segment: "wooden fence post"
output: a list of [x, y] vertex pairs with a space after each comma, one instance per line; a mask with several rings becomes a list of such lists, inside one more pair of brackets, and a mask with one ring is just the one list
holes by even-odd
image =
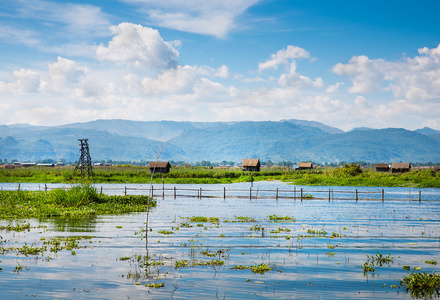
[[127, 187], [125, 186], [124, 193], [125, 197], [127, 194]]
[[103, 192], [103, 187], [101, 186], [100, 191], [101, 195]]
[[276, 190], [276, 200], [278, 200], [278, 187]]
[[302, 202], [303, 196], [303, 188], [301, 188], [301, 189], [300, 193], [301, 191], [300, 196]]
[[201, 199], [202, 197], [202, 188], [200, 188], [199, 198]]
[[294, 187], [294, 200], [296, 200], [296, 187]]
[[225, 191], [225, 187], [224, 187], [223, 192], [223, 196], [224, 200], [226, 198], [225, 194], [226, 195]]
[[174, 199], [176, 199], [176, 187], [174, 185]]
[[356, 196], [356, 201], [358, 201], [358, 190], [357, 189], [355, 190]]
[[252, 188], [250, 188], [249, 191], [250, 191], [249, 196], [249, 200], [253, 199], [252, 198]]
[[18, 191], [20, 191], [20, 183], [18, 186]]
[[382, 202], [384, 202], [384, 189], [382, 189]]
[[419, 203], [421, 200], [421, 190], [419, 190]]

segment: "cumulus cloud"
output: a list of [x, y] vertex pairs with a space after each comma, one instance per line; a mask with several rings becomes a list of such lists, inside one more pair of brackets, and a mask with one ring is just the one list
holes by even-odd
[[41, 81], [41, 91], [61, 91], [66, 92], [66, 88], [68, 89], [73, 87], [77, 85], [84, 77], [90, 70], [86, 67], [79, 66], [76, 62], [61, 57], [57, 57], [57, 62], [49, 64], [48, 71], [48, 77], [46, 81]]
[[431, 49], [425, 47], [418, 50], [420, 55], [413, 58], [405, 58], [399, 61], [392, 62], [381, 59], [372, 60], [365, 56], [359, 56], [351, 58], [347, 64], [338, 63], [332, 68], [333, 72], [339, 75], [346, 76], [350, 79], [352, 86], [348, 88], [348, 93], [370, 93], [391, 90], [395, 98], [403, 97], [408, 100], [413, 101], [418, 101], [440, 99], [440, 44], [438, 47]]
[[271, 55], [269, 59], [262, 63], [260, 62], [258, 67], [259, 71], [267, 70], [268, 69], [272, 69], [276, 70], [280, 65], [288, 66], [292, 60], [297, 59], [305, 59], [310, 58], [310, 53], [304, 49], [293, 45], [290, 45], [285, 49], [280, 50], [276, 53]]
[[38, 88], [40, 84], [40, 77], [37, 72], [30, 70], [21, 69], [18, 71], [14, 71], [13, 74], [14, 80], [8, 83], [0, 81], [0, 91], [5, 93], [18, 94], [23, 94], [35, 92]]
[[122, 0], [126, 2], [138, 5], [146, 15], [148, 22], [157, 26], [183, 31], [200, 34], [210, 35], [218, 37], [225, 37], [229, 31], [235, 28], [235, 20], [251, 6], [259, 0], [224, 0], [220, 1], [214, 0], [194, 0], [190, 1], [172, 0], [163, 1], [161, 0]]
[[141, 67], [150, 68], [150, 67], [159, 68], [168, 68], [176, 66], [179, 53], [172, 43], [164, 41], [157, 30], [147, 27], [130, 23], [123, 23], [111, 27], [111, 31], [114, 36], [107, 47], [102, 44], [96, 47], [96, 55], [99, 60], [104, 60]]
[[313, 80], [306, 76], [304, 76], [296, 72], [296, 63], [293, 61], [290, 65], [290, 69], [288, 73], [284, 74], [281, 75], [278, 82], [281, 86], [285, 87], [298, 88], [296, 89], [305, 88], [320, 88], [324, 86], [324, 84], [322, 78], [316, 78], [313, 82]]

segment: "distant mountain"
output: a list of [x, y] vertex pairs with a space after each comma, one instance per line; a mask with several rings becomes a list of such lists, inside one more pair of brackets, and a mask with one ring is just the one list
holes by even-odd
[[216, 161], [232, 161], [239, 162], [244, 158], [258, 158], [275, 162], [285, 160], [296, 162], [302, 161], [329, 162], [345, 161], [388, 162], [440, 162], [440, 134], [426, 134], [415, 131], [391, 128], [385, 129], [371, 129], [361, 128], [347, 132], [316, 122], [296, 120], [286, 120], [278, 122], [176, 122], [172, 121], [140, 122], [124, 120], [97, 120], [97, 121], [48, 127], [36, 126], [0, 126], [0, 159], [27, 161], [34, 161], [48, 159], [64, 159], [71, 162], [78, 160], [80, 154], [78, 139], [88, 138], [92, 160], [97, 161], [105, 160], [122, 161], [154, 161], [160, 151], [160, 160], [168, 160], [194, 162], [205, 160]]
[[296, 125], [300, 125], [310, 127], [314, 127], [331, 134], [336, 134], [345, 132], [340, 129], [334, 127], [328, 126], [318, 122], [314, 121], [299, 120], [293, 119], [284, 119], [279, 122], [287, 122], [292, 123]]
[[348, 132], [357, 131], [366, 131], [373, 130], [372, 128], [366, 127], [358, 127], [354, 128]]
[[416, 132], [427, 135], [431, 135], [440, 134], [440, 131], [439, 130], [435, 130], [428, 127], [423, 127], [425, 128], [415, 130], [415, 132]]

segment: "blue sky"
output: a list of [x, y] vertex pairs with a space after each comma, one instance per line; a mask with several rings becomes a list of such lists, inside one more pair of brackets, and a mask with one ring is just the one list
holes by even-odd
[[361, 1], [225, 0], [221, 1], [199, 0], [188, 1], [166, 0], [51, 1], [47, 0], [0, 0], [0, 124], [28, 123], [34, 125], [54, 125], [103, 119], [202, 121], [277, 121], [290, 118], [317, 121], [346, 130], [358, 127], [384, 128], [399, 127], [413, 130], [425, 126], [440, 130], [440, 1]]

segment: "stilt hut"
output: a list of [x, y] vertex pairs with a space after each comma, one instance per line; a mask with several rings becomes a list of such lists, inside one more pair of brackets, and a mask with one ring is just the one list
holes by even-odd
[[389, 164], [385, 163], [377, 163], [376, 162], [375, 167], [376, 172], [389, 172], [390, 168]]
[[260, 160], [258, 159], [243, 159], [242, 163], [242, 167], [243, 171], [254, 171], [259, 172], [260, 170]]
[[301, 170], [309, 170], [313, 169], [313, 167], [312, 162], [302, 162], [298, 164], [298, 168], [296, 169]]
[[150, 174], [161, 173], [169, 173], [171, 166], [169, 162], [165, 162], [153, 161], [155, 162], [150, 162], [148, 168], [149, 166], [149, 170]]
[[411, 168], [411, 164], [409, 163], [393, 163], [391, 169], [392, 173], [400, 173], [409, 172]]

